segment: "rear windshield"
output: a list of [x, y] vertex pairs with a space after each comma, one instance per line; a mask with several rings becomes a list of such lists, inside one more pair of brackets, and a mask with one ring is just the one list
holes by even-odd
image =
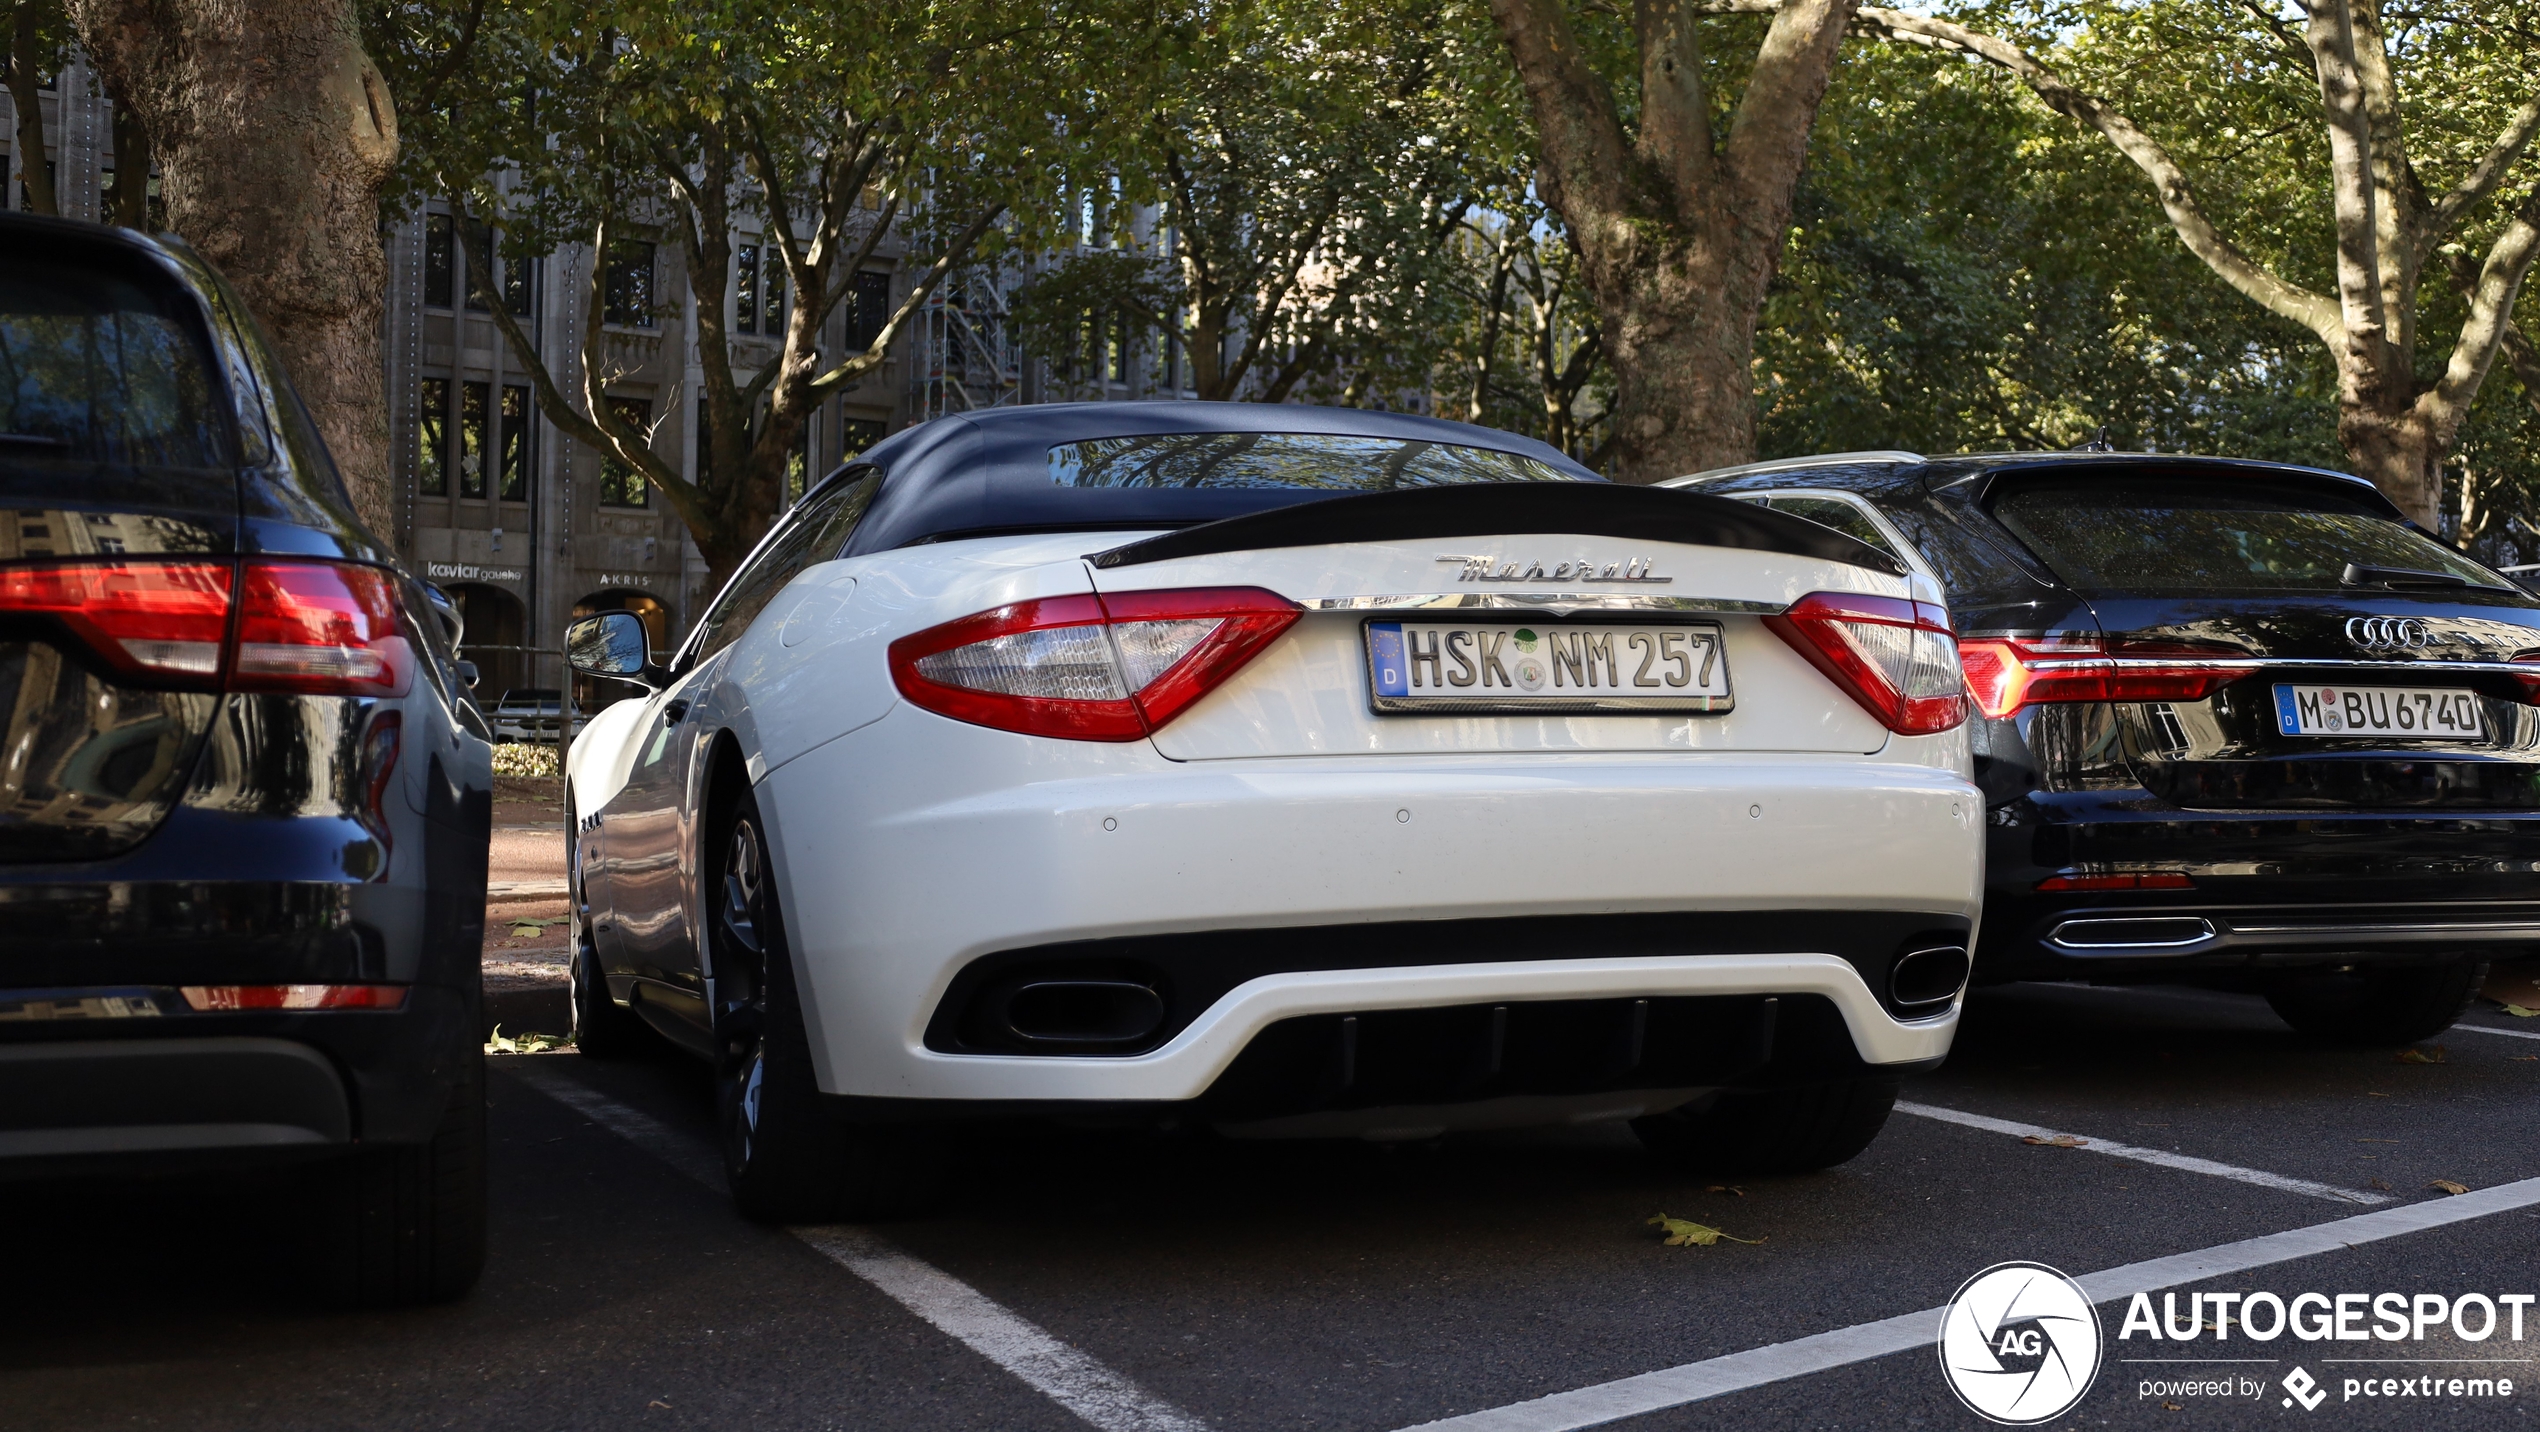
[[2080, 592], [2237, 593], [2340, 590], [2347, 564], [2449, 574], [2479, 586], [2502, 586], [2502, 580], [2479, 564], [2364, 507], [2317, 493], [2225, 486], [2223, 481], [2101, 479], [2021, 485], [1994, 503], [1993, 514], [2072, 587]]
[[228, 443], [208, 360], [175, 292], [155, 293], [127, 279], [76, 266], [14, 261], [0, 272], [0, 461], [15, 465], [63, 462], [150, 468], [206, 469], [227, 466]]
[[1307, 434], [1206, 433], [1129, 436], [1054, 445], [1048, 449], [1048, 469], [1053, 486], [1079, 488], [1280, 489], [1358, 492], [1496, 482], [1573, 481], [1582, 479], [1529, 457], [1482, 448], [1420, 440]]

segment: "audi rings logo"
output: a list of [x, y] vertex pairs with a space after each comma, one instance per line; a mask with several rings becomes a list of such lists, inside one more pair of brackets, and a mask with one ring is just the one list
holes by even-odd
[[2352, 617], [2345, 623], [2345, 634], [2357, 645], [2368, 650], [2415, 650], [2432, 646], [2437, 640], [2436, 634], [2426, 622], [2417, 617]]
[[2092, 1302], [2079, 1286], [2055, 1268], [2032, 1262], [2006, 1262], [1983, 1270], [1963, 1284], [1945, 1310], [1938, 1351], [1945, 1379], [1963, 1403], [1983, 1418], [2005, 1425], [2030, 1425], [2056, 1418], [2075, 1406], [2088, 1391], [2102, 1360], [2101, 1330]]

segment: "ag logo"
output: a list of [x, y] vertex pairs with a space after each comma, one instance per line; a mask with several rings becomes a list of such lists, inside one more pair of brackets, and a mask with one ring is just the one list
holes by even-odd
[[2092, 1301], [2074, 1282], [2046, 1264], [2007, 1261], [1980, 1272], [1963, 1284], [1946, 1309], [1938, 1345], [1943, 1374], [1959, 1399], [1982, 1418], [2008, 1425], [2032, 1425], [2060, 1416], [2079, 1402], [2093, 1381], [2101, 1360], [2101, 1331]]

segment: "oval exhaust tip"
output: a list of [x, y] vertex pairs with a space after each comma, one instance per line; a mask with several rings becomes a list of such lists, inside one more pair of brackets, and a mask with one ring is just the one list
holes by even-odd
[[1006, 997], [1002, 1021], [1016, 1038], [1033, 1045], [1131, 1045], [1147, 1040], [1162, 1024], [1166, 1015], [1162, 999], [1151, 986], [1129, 981], [1089, 980], [1051, 980], [1022, 984]]
[[1937, 946], [1909, 951], [1897, 957], [1890, 970], [1890, 996], [1901, 1009], [1921, 1010], [1947, 1003], [1962, 990], [1970, 970], [1969, 956], [1963, 946]]

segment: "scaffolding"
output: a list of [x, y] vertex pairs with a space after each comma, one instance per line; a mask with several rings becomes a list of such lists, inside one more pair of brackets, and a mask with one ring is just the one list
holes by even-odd
[[950, 414], [1023, 402], [1025, 355], [1011, 337], [1008, 312], [1010, 285], [1000, 267], [981, 265], [948, 277], [930, 296], [915, 318], [909, 365], [913, 421], [924, 421]]

